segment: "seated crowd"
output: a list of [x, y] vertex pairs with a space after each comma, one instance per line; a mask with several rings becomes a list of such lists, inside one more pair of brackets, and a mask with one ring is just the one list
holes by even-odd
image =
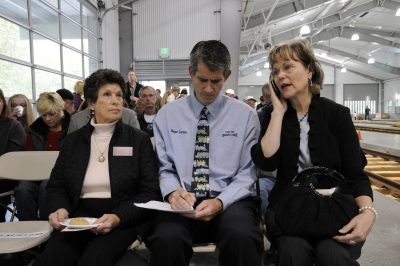
[[[236, 100], [233, 89], [227, 90], [226, 95], [221, 94], [222, 87], [231, 74], [229, 50], [222, 42], [213, 40], [198, 42], [191, 50], [189, 72], [193, 85], [193, 93], [189, 95], [175, 86], [162, 98], [158, 89], [138, 84], [135, 71], [130, 70], [126, 84], [119, 72], [108, 69], [97, 70], [84, 81], [76, 84], [74, 93], [64, 89], [39, 94], [36, 105], [39, 116], [36, 121], [28, 98], [21, 94], [11, 96], [7, 102], [0, 89], [0, 155], [12, 151], [61, 151], [48, 181], [18, 183], [0, 179], [1, 192], [14, 189], [19, 220], [47, 220], [54, 229], [35, 265], [114, 265], [123, 255], [129, 245], [140, 236], [151, 252], [150, 265], [188, 266], [193, 253], [192, 246], [197, 243], [215, 243], [219, 251], [219, 264], [224, 266], [241, 265], [261, 265], [263, 256], [263, 228], [277, 255], [277, 265], [356, 265], [363, 245], [376, 219], [377, 213], [372, 204], [372, 192], [369, 181], [363, 172], [365, 157], [361, 150], [348, 108], [339, 105], [320, 96], [324, 77], [322, 69], [308, 41], [297, 39], [273, 47], [269, 54], [273, 83], [277, 85], [277, 92], [267, 83], [263, 88], [262, 105], [255, 111], [255, 97], [247, 97], [247, 103]], [[294, 234], [284, 231], [275, 213], [293, 178], [310, 167], [323, 167], [335, 170], [344, 176], [347, 190], [359, 211], [340, 227], [334, 235], [320, 237]], [[62, 233], [64, 220], [79, 217], [94, 217], [98, 226], [89, 230], [69, 233]], [[185, 214], [155, 211], [138, 207], [133, 203], [144, 203], [153, 200], [169, 202], [173, 210], [194, 210]], [[260, 185], [262, 203], [260, 204], [256, 184]], [[4, 207], [0, 217], [4, 221]], [[260, 227], [260, 216], [265, 226]], [[154, 148], [151, 140], [154, 136]]]

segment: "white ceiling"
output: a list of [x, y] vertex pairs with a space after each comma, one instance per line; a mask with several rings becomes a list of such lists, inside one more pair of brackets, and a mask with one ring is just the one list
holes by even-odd
[[[312, 32], [304, 36], [310, 38], [314, 46], [318, 58], [326, 64], [345, 66], [348, 70], [379, 80], [388, 80], [400, 77], [400, 16], [395, 16], [396, 11], [400, 6], [400, 0], [333, 0], [329, 1], [323, 0], [242, 0], [242, 6], [243, 20], [242, 18], [240, 72], [241, 76], [245, 76], [264, 67], [269, 47], [284, 40], [295, 38], [301, 36], [299, 32], [302, 25], [308, 25]], [[360, 38], [357, 42], [350, 39], [353, 33], [357, 33]], [[374, 64], [366, 63], [371, 56], [376, 60]], [[323, 52], [328, 55], [324, 57], [320, 56]]]

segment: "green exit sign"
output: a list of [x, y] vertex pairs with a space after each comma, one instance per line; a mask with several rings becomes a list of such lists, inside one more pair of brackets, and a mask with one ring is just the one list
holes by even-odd
[[160, 48], [159, 51], [159, 57], [162, 58], [169, 58], [170, 54], [169, 48]]

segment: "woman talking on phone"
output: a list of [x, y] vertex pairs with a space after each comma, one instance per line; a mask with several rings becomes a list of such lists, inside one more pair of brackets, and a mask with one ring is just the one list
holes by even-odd
[[[360, 148], [356, 132], [354, 128], [348, 108], [320, 96], [323, 82], [324, 74], [320, 64], [316, 58], [310, 43], [305, 39], [297, 39], [274, 46], [269, 53], [269, 61], [271, 68], [271, 85], [277, 90], [271, 89], [272, 104], [262, 120], [260, 141], [252, 147], [252, 158], [256, 165], [263, 170], [270, 171], [277, 169], [277, 177], [275, 186], [269, 196], [270, 205], [266, 213], [266, 228], [272, 243], [276, 246], [278, 253], [278, 265], [358, 265], [356, 259], [360, 256], [361, 248], [376, 219], [377, 212], [372, 205], [372, 192], [368, 178], [362, 171], [367, 162]], [[302, 237], [282, 233], [277, 227], [273, 206], [277, 204], [294, 177], [303, 170], [314, 166], [320, 166], [336, 170], [343, 175], [359, 210], [351, 220], [332, 237], [321, 239]]]

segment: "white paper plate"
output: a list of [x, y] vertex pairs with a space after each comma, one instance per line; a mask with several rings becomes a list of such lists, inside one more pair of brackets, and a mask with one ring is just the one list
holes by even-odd
[[60, 224], [69, 228], [83, 228], [81, 229], [87, 228], [91, 228], [99, 226], [101, 224], [97, 224], [93, 223], [97, 220], [97, 218], [83, 217], [78, 217], [84, 219], [90, 224], [82, 225], [71, 225], [70, 222], [72, 219], [73, 218], [64, 220], [64, 222], [60, 222]]

